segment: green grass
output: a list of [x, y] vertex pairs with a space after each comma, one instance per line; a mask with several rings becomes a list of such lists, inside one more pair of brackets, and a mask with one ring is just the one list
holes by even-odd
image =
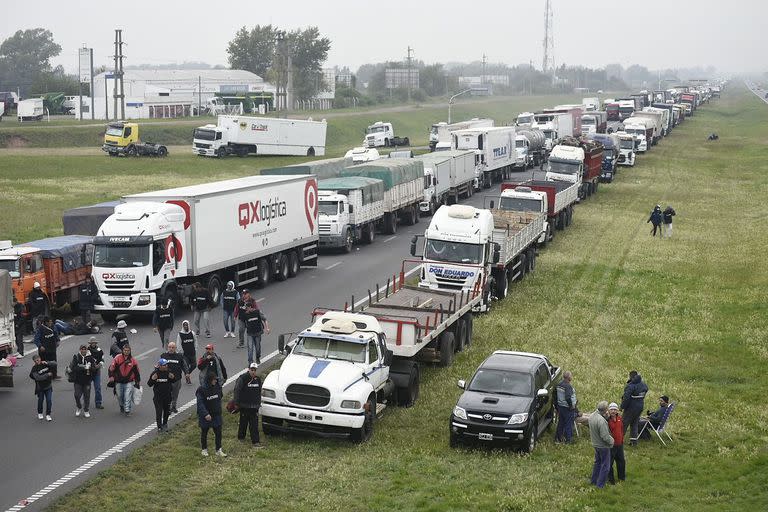
[[[542, 251], [536, 272], [512, 288], [510, 296], [491, 313], [476, 319], [474, 344], [449, 369], [425, 368], [419, 402], [413, 408], [388, 410], [377, 425], [374, 439], [366, 444], [298, 438], [270, 438], [268, 449], [256, 452], [234, 441], [235, 418], [226, 417], [224, 449], [231, 455], [225, 461], [200, 458], [196, 422], [187, 421], [167, 436], [151, 442], [54, 504], [54, 511], [107, 510], [241, 510], [244, 502], [258, 510], [507, 510], [511, 511], [570, 510], [622, 511], [639, 508], [660, 511], [767, 510], [768, 434], [763, 373], [768, 355], [765, 335], [768, 274], [763, 263], [767, 232], [764, 198], [768, 192], [768, 167], [764, 158], [768, 135], [768, 108], [736, 84], [717, 102], [706, 106], [631, 169], [623, 167], [614, 183], [577, 208], [573, 226]], [[627, 451], [628, 481], [599, 491], [588, 485], [592, 452], [585, 429], [575, 446], [555, 445], [548, 434], [530, 457], [504, 450], [448, 448], [447, 416], [460, 393], [454, 381], [467, 377], [492, 350], [501, 348], [541, 352], [572, 372], [582, 410], [590, 410], [599, 399], [619, 400], [628, 369], [637, 368], [651, 387], [647, 407], [653, 407], [656, 395], [667, 394], [679, 405], [668, 426], [675, 441], [665, 449], [656, 440]], [[673, 240], [651, 239], [645, 220], [655, 203], [672, 204], [678, 212]], [[717, 143], [706, 143], [706, 135], [715, 130], [721, 137]]]

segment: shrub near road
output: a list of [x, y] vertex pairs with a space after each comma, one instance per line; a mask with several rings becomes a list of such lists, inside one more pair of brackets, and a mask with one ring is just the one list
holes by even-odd
[[[131, 455], [55, 505], [52, 510], [152, 510], [191, 509], [242, 510], [243, 505], [272, 510], [625, 510], [639, 508], [658, 510], [765, 510], [768, 506], [765, 476], [768, 465], [763, 375], [768, 354], [765, 338], [768, 273], [762, 263], [767, 231], [764, 210], [768, 171], [764, 156], [768, 132], [768, 109], [738, 86], [733, 86], [720, 101], [706, 106], [631, 169], [622, 168], [615, 182], [577, 209], [572, 227], [543, 251], [536, 272], [512, 288], [509, 298], [475, 323], [475, 344], [448, 369], [426, 369], [420, 399], [415, 408], [391, 410], [378, 424], [374, 440], [365, 444], [295, 438], [268, 438], [268, 449], [254, 452], [234, 441], [234, 419], [226, 418], [225, 449], [231, 456], [225, 461], [203, 460], [199, 455], [196, 425], [191, 421]], [[575, 446], [555, 445], [547, 434], [532, 456], [519, 456], [506, 450], [448, 449], [447, 416], [461, 391], [454, 385], [457, 378], [466, 378], [488, 353], [500, 347], [548, 354], [554, 363], [572, 371], [582, 410], [589, 411], [599, 399], [618, 400], [629, 369], [638, 368], [650, 386], [647, 409], [664, 393], [679, 405], [669, 424], [675, 441], [665, 449], [654, 441], [627, 450], [628, 481], [599, 491], [589, 486], [592, 452], [585, 429]], [[671, 240], [651, 239], [646, 218], [656, 202], [676, 207], [675, 237]], [[721, 137], [717, 143], [706, 143], [706, 135], [715, 130]]]

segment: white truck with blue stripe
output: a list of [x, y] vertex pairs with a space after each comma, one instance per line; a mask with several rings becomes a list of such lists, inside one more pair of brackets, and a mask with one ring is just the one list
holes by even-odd
[[262, 389], [262, 423], [265, 434], [272, 435], [281, 432], [309, 433], [327, 437], [350, 437], [359, 443], [370, 438], [376, 418], [390, 405], [410, 406], [418, 399], [420, 373], [418, 361], [438, 361], [443, 367], [452, 364], [454, 353], [462, 350], [472, 342], [472, 310], [480, 300], [480, 290], [465, 292], [436, 291], [405, 285], [405, 273], [401, 271], [400, 276], [374, 295], [370, 295], [362, 311], [347, 310], [314, 309], [313, 324], [286, 345], [285, 335], [280, 335], [279, 350], [287, 355], [280, 368], [270, 373], [265, 380]]

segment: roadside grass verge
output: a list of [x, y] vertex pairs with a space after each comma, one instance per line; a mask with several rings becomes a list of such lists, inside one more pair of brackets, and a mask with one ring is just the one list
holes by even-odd
[[[767, 510], [768, 422], [762, 379], [768, 354], [765, 335], [768, 274], [762, 260], [768, 232], [765, 221], [768, 165], [756, 157], [768, 142], [768, 109], [736, 84], [720, 100], [705, 107], [631, 168], [622, 168], [613, 184], [601, 187], [597, 195], [577, 207], [573, 225], [542, 252], [535, 273], [513, 287], [508, 298], [487, 315], [476, 318], [474, 344], [447, 369], [424, 367], [420, 400], [413, 408], [387, 410], [377, 425], [373, 440], [365, 444], [291, 437], [269, 438], [266, 450], [255, 451], [235, 440], [235, 417], [225, 418], [225, 460], [200, 458], [196, 422], [191, 419], [122, 460], [50, 507], [55, 511], [104, 510], [172, 510], [179, 509], [242, 510], [243, 504], [273, 510], [509, 510], [513, 511], [566, 510], [622, 511], [638, 507], [662, 511]], [[675, 441], [665, 448], [657, 441], [642, 442], [639, 448], [627, 448], [628, 478], [623, 484], [597, 491], [588, 484], [593, 454], [585, 428], [575, 446], [554, 445], [550, 429], [530, 457], [504, 449], [448, 447], [448, 416], [459, 394], [455, 379], [466, 378], [491, 351], [500, 348], [540, 352], [572, 372], [582, 411], [591, 411], [598, 400], [619, 400], [628, 370], [639, 369], [650, 387], [646, 408], [655, 408], [656, 397], [666, 393], [678, 406], [668, 427]], [[646, 219], [654, 204], [672, 204], [678, 212], [672, 240], [652, 239]], [[715, 131], [721, 136], [718, 143], [707, 143], [706, 134]]]

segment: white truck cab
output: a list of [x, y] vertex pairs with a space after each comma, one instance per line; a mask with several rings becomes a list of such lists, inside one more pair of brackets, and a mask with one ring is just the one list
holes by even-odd
[[526, 168], [533, 165], [532, 157], [529, 153], [530, 141], [523, 135], [516, 135], [515, 142], [516, 160], [514, 166], [517, 168], [527, 169]]
[[620, 152], [618, 161], [618, 165], [635, 166], [636, 137], [632, 134], [625, 132], [615, 132], [619, 139], [619, 150]]
[[[548, 213], [548, 197], [545, 192], [535, 191], [528, 187], [520, 186], [513, 189], [506, 189], [502, 191], [497, 208], [501, 210], [514, 211], [527, 211], [541, 213], [539, 212]], [[544, 229], [538, 241], [539, 245], [546, 243], [549, 231], [548, 218], [545, 218], [544, 225]]]
[[530, 112], [523, 112], [517, 116], [516, 122], [516, 126], [523, 128], [532, 128], [535, 122], [535, 117], [534, 119], [535, 114]]
[[227, 131], [223, 129], [215, 124], [209, 124], [196, 128], [193, 133], [193, 153], [203, 156], [218, 156], [225, 152], [228, 145], [228, 140]]
[[638, 142], [636, 149], [637, 152], [645, 152], [649, 149], [651, 144], [647, 139], [647, 124], [644, 118], [630, 118], [624, 121], [624, 130], [626, 133], [634, 136]]
[[551, 151], [546, 167], [546, 174], [545, 179], [549, 181], [564, 181], [572, 183], [581, 183], [582, 179], [584, 160], [585, 154], [582, 148], [573, 146], [557, 145]]
[[394, 131], [391, 123], [379, 121], [367, 127], [365, 139], [363, 140], [363, 144], [367, 147], [371, 148], [380, 147], [389, 147], [394, 138]]

